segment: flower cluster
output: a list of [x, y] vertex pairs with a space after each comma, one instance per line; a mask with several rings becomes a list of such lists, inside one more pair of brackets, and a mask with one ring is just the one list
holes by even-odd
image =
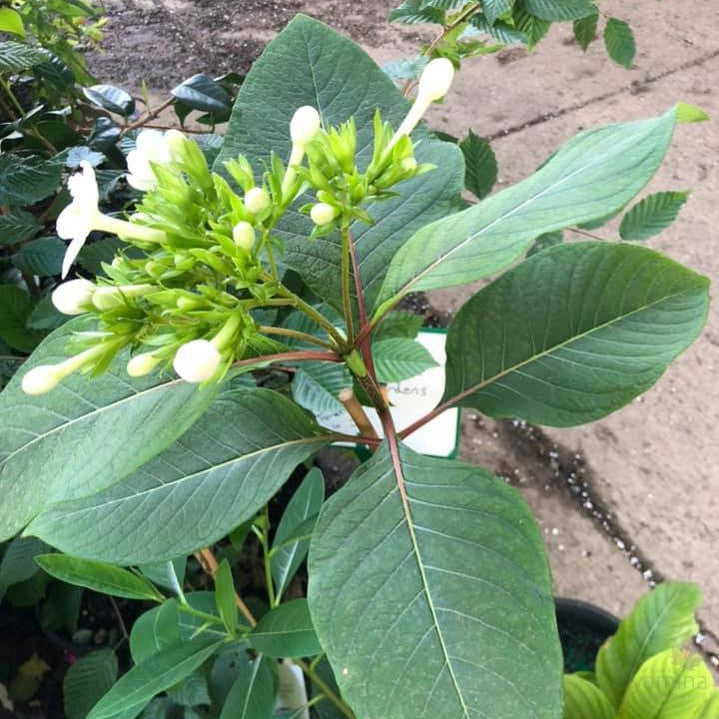
[[258, 323], [258, 312], [280, 305], [297, 305], [298, 298], [281, 284], [275, 254], [283, 249], [274, 229], [290, 205], [310, 189], [316, 198], [300, 208], [309, 215], [308, 235], [312, 237], [349, 226], [351, 221], [373, 222], [361, 204], [392, 196], [391, 187], [431, 169], [416, 162], [410, 134], [431, 102], [445, 95], [454, 71], [448, 60], [430, 61], [420, 81], [418, 98], [396, 133], [376, 112], [373, 156], [363, 171], [356, 166], [356, 129], [352, 118], [338, 128], [323, 129], [318, 110], [308, 106], [297, 109], [290, 124], [292, 149], [286, 166], [274, 155], [258, 182], [249, 161], [242, 155], [225, 163], [223, 175], [211, 171], [199, 146], [178, 131], [143, 130], [137, 135], [135, 148], [127, 155], [128, 184], [145, 194], [126, 220], [101, 212], [94, 170], [87, 162], [67, 181], [72, 200], [57, 219], [57, 234], [70, 241], [61, 272], [64, 279], [91, 231], [115, 234], [127, 244], [97, 280], [73, 279], [58, 285], [51, 299], [58, 310], [66, 315], [94, 314], [98, 323], [97, 331], [76, 333], [73, 341], [79, 352], [61, 363], [36, 367], [25, 374], [21, 385], [28, 394], [46, 393], [75, 371], [102, 372], [122, 349], [131, 350], [126, 372], [134, 378], [151, 373], [159, 366], [171, 365], [182, 379], [196, 383], [220, 379], [237, 360], [257, 355], [263, 327]]

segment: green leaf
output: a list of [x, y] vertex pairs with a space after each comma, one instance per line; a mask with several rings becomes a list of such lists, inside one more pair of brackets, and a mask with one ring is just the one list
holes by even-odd
[[47, 552], [48, 548], [45, 543], [33, 537], [16, 537], [8, 545], [0, 563], [0, 599], [4, 594], [6, 589], [10, 586], [24, 581], [30, 578], [40, 571], [35, 559], [37, 555]]
[[41, 277], [46, 277], [56, 275], [60, 273], [67, 245], [57, 237], [43, 237], [25, 242], [20, 250], [12, 258], [13, 264], [21, 270], [31, 275], [37, 275]]
[[672, 360], [697, 338], [706, 319], [708, 307], [708, 280], [658, 253], [637, 245], [584, 242], [551, 247], [528, 259], [479, 292], [460, 309], [448, 330], [445, 400], [459, 396], [459, 403], [494, 417], [520, 417], [533, 423], [555, 426], [572, 426], [598, 419], [618, 409], [655, 384]]
[[668, 649], [647, 660], [641, 667], [627, 689], [617, 715], [617, 719], [697, 719], [705, 704], [710, 699], [714, 683], [712, 674], [698, 655], [692, 655], [673, 649]]
[[690, 123], [703, 122], [710, 119], [708, 114], [700, 108], [690, 104], [679, 102], [676, 107], [677, 115], [677, 123]]
[[5, 152], [0, 155], [0, 205], [21, 206], [32, 204], [46, 198], [55, 192], [60, 182], [63, 167], [63, 163], [55, 159], [47, 160], [41, 157], [33, 156], [20, 157], [16, 154]]
[[615, 710], [611, 703], [601, 689], [591, 682], [575, 674], [568, 674], [563, 677], [564, 703], [563, 719], [615, 719]]
[[[93, 493], [120, 480], [170, 444], [203, 412], [215, 396], [216, 387], [198, 388], [173, 377], [153, 375], [139, 380], [129, 379], [125, 369], [128, 358], [123, 352], [102, 376], [93, 379], [76, 374], [67, 378], [54, 390], [46, 395], [30, 396], [23, 393], [20, 385], [22, 372], [16, 375], [0, 395], [0, 492], [5, 500], [0, 505], [0, 539], [12, 536], [37, 514], [55, 502]], [[36, 366], [61, 361], [67, 357], [66, 345], [72, 333], [93, 326], [85, 318], [69, 321], [45, 339], [23, 366], [24, 372]]]
[[[32, 304], [28, 292], [14, 285], [0, 285], [0, 339], [15, 349], [24, 352], [31, 352], [42, 335], [27, 328], [27, 321], [32, 309]], [[4, 446], [0, 445], [0, 457]], [[0, 474], [3, 461], [0, 459]], [[4, 419], [0, 417], [0, 428]]]
[[279, 605], [266, 613], [248, 636], [253, 647], [258, 651], [270, 657], [280, 658], [285, 657], [295, 658], [312, 656], [322, 653], [322, 648], [318, 642], [311, 619], [306, 599], [297, 599]]
[[[229, 125], [223, 149], [214, 166], [216, 171], [223, 172], [223, 162], [244, 152], [259, 173], [273, 150], [285, 159], [290, 153], [289, 122], [296, 109], [303, 105], [312, 105], [320, 111], [325, 125], [336, 125], [353, 116], [358, 127], [358, 166], [364, 166], [371, 157], [373, 137], [373, 116], [378, 107], [383, 117], [397, 128], [409, 108], [407, 101], [382, 71], [360, 47], [316, 20], [301, 15], [294, 18], [270, 44], [253, 66], [242, 87]], [[370, 227], [358, 222], [351, 227], [368, 302], [372, 306], [393, 254], [420, 227], [457, 209], [464, 178], [463, 160], [459, 148], [438, 140], [421, 126], [412, 137], [420, 142], [416, 150], [417, 162], [435, 164], [435, 170], [397, 186], [398, 197], [366, 206], [375, 223]], [[278, 226], [277, 236], [285, 242], [284, 262], [299, 273], [316, 294], [337, 308], [342, 308], [340, 240], [336, 233], [307, 242], [313, 223], [293, 207]]]
[[427, 349], [421, 344], [415, 340], [402, 337], [396, 337], [374, 342], [372, 346], [372, 353], [378, 380], [382, 383], [398, 382], [418, 375], [426, 370], [437, 366], [437, 363]]
[[343, 407], [337, 396], [341, 390], [352, 386], [352, 377], [346, 365], [338, 363], [316, 362], [303, 362], [294, 377], [291, 385], [293, 398], [297, 403], [315, 414], [342, 411]]
[[201, 632], [203, 636], [213, 637], [217, 640], [228, 639], [227, 634], [216, 611], [216, 601], [215, 592], [207, 591], [195, 591], [185, 595], [187, 602], [191, 608], [212, 616], [217, 616], [218, 622], [207, 624], [206, 619], [180, 609], [178, 616], [178, 621], [180, 636], [183, 641], [190, 641]]
[[469, 135], [459, 144], [465, 159], [466, 172], [465, 177], [465, 187], [477, 197], [483, 199], [488, 196], [497, 180], [498, 171], [496, 158], [489, 143], [476, 135], [470, 130]]
[[112, 649], [101, 649], [81, 657], [68, 669], [63, 682], [64, 711], [67, 719], [84, 719], [95, 704], [111, 687], [117, 679], [118, 671], [118, 663], [116, 655]]
[[442, 8], [434, 7], [430, 6], [422, 0], [404, 0], [400, 6], [390, 11], [389, 16], [389, 22], [400, 21], [405, 24], [433, 23], [441, 25], [444, 21], [445, 13]]
[[140, 664], [152, 655], [180, 643], [179, 616], [178, 601], [174, 599], [169, 599], [145, 612], [136, 619], [130, 632], [129, 643], [131, 655], [135, 664]]
[[198, 74], [186, 80], [171, 91], [173, 96], [192, 110], [196, 110], [222, 116], [228, 116], [232, 108], [230, 95], [217, 83], [208, 76], [203, 74]]
[[309, 540], [295, 542], [285, 546], [285, 542], [294, 536], [297, 528], [320, 511], [325, 498], [325, 486], [322, 472], [317, 468], [312, 468], [302, 482], [287, 504], [274, 535], [270, 565], [277, 595], [281, 597], [306, 555], [309, 547]]
[[701, 603], [701, 593], [696, 585], [689, 583], [668, 582], [659, 585], [651, 592], [638, 601], [633, 610], [621, 623], [617, 633], [598, 651], [596, 667], [597, 683], [617, 708], [623, 696], [632, 678], [647, 659], [667, 649], [678, 649], [698, 631], [695, 613]]
[[154, 696], [176, 684], [198, 668], [217, 651], [221, 643], [214, 641], [209, 646], [206, 640], [195, 640], [160, 651], [134, 667], [117, 681], [114, 685], [93, 708], [86, 719], [114, 719], [115, 715], [147, 702]]
[[573, 27], [575, 39], [585, 53], [589, 46], [596, 38], [597, 29], [599, 17], [599, 13], [595, 13], [574, 21]]
[[52, 576], [64, 582], [114, 596], [132, 599], [162, 601], [163, 597], [158, 591], [147, 579], [120, 567], [104, 563], [86, 560], [62, 554], [45, 554], [36, 557], [36, 561], [42, 569]]
[[275, 683], [269, 659], [261, 656], [253, 660], [242, 663], [240, 672], [229, 692], [223, 706], [219, 719], [271, 719], [274, 710], [275, 698]]
[[138, 567], [144, 576], [146, 576], [152, 583], [169, 590], [175, 594], [179, 594], [178, 587], [181, 588], [183, 584], [186, 570], [187, 558], [183, 556], [175, 559], [157, 563], [143, 564]]
[[227, 559], [223, 559], [220, 563], [216, 574], [214, 578], [215, 584], [215, 596], [217, 613], [223, 621], [225, 627], [230, 634], [234, 632], [237, 624], [237, 608], [235, 604], [235, 591], [234, 582], [231, 569]]
[[564, 235], [563, 231], [556, 231], [554, 232], [546, 233], [538, 237], [526, 255], [529, 257], [545, 249], [559, 245], [564, 241]]
[[582, 133], [568, 142], [537, 172], [519, 184], [497, 193], [475, 206], [426, 226], [414, 234], [393, 257], [380, 293], [381, 310], [392, 305], [409, 292], [442, 288], [471, 282], [496, 273], [516, 261], [539, 235], [602, 217], [621, 209], [644, 187], [656, 171], [669, 146], [677, 114], [674, 109], [661, 117], [651, 120], [603, 127]]
[[32, 67], [47, 60], [49, 55], [47, 51], [42, 48], [28, 45], [11, 41], [2, 41], [0, 44], [0, 73], [14, 73], [22, 71]]
[[[185, 707], [197, 707], [201, 705], [210, 706], [211, 700], [208, 691], [207, 680], [203, 673], [197, 671], [188, 676], [178, 685], [168, 690], [168, 695], [175, 703]], [[184, 719], [188, 719], [188, 713], [184, 711]]]
[[568, 21], [577, 20], [588, 16], [597, 14], [597, 8], [592, 0], [523, 0], [526, 11], [538, 18], [548, 21]]
[[551, 22], [539, 18], [529, 13], [524, 9], [523, 5], [517, 4], [513, 11], [513, 22], [518, 31], [522, 33], [527, 39], [527, 45], [530, 50], [534, 48], [545, 36], [551, 26]]
[[59, 312], [52, 303], [51, 298], [49, 294], [42, 297], [33, 308], [26, 321], [26, 325], [29, 329], [50, 331], [55, 330], [71, 318]]
[[98, 106], [112, 113], [126, 117], [132, 114], [135, 110], [135, 102], [131, 95], [120, 88], [104, 84], [100, 84], [89, 87], [83, 87], [82, 91], [89, 101]]
[[631, 67], [635, 57], [636, 51], [636, 47], [633, 33], [629, 25], [625, 22], [611, 17], [607, 22], [604, 32], [604, 40], [607, 52], [612, 60], [619, 65], [626, 68]]
[[[212, 544], [255, 513], [274, 495], [297, 465], [333, 438], [310, 420], [305, 412], [281, 395], [268, 389], [236, 389], [223, 393], [189, 431], [167, 450], [106, 491], [52, 508], [40, 516], [26, 532], [51, 539], [49, 543], [77, 555], [121, 564], [148, 563], [172, 558]], [[201, 517], [204, 521], [188, 524], [187, 517]], [[162, 532], [147, 532], [149, 526], [161, 526]]]
[[511, 10], [514, 4], [514, 0], [482, 0], [482, 10], [488, 22], [492, 25], [503, 15]]
[[622, 239], [630, 241], [641, 241], [660, 233], [674, 222], [689, 195], [689, 191], [658, 192], [648, 196], [635, 205], [623, 218], [620, 226], [619, 233]]
[[41, 225], [34, 215], [14, 207], [6, 214], [0, 214], [0, 245], [6, 245], [19, 244], [35, 236], [41, 228]]
[[309, 602], [315, 629], [333, 668], [344, 697], [359, 716], [416, 719], [499, 717], [519, 719], [560, 716], [562, 661], [555, 621], [550, 575], [542, 539], [531, 512], [517, 491], [482, 469], [456, 462], [421, 456], [401, 445], [394, 460], [385, 443], [325, 505], [311, 544], [309, 563]]
[[11, 33], [23, 37], [25, 36], [25, 30], [22, 19], [18, 12], [12, 8], [4, 7], [0, 7], [0, 32]]
[[473, 30], [481, 34], [489, 35], [505, 44], [527, 44], [529, 40], [528, 36], [507, 22], [498, 21], [491, 25], [483, 15], [474, 15], [470, 21], [469, 33]]
[[697, 719], [719, 719], [719, 689], [715, 689], [711, 694], [709, 699], [701, 711]]
[[423, 316], [409, 312], [401, 311], [395, 311], [385, 315], [373, 334], [375, 341], [396, 337], [403, 337], [411, 339], [415, 339], [422, 327], [423, 323]]

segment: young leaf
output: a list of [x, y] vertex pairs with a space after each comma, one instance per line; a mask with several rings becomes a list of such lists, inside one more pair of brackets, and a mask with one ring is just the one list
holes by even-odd
[[65, 716], [69, 719], [84, 719], [95, 704], [112, 686], [117, 679], [118, 671], [118, 663], [116, 655], [112, 649], [101, 649], [81, 657], [68, 669], [63, 682], [63, 692]]
[[[0, 396], [0, 435], [4, 439], [0, 456], [0, 492], [4, 499], [0, 504], [0, 540], [12, 536], [42, 510], [55, 502], [96, 492], [126, 476], [170, 444], [206, 409], [218, 390], [211, 387], [201, 389], [170, 376], [153, 375], [137, 380], [129, 379], [126, 372], [127, 354], [122, 353], [103, 376], [91, 379], [75, 374], [67, 378], [51, 393], [35, 397], [24, 394], [20, 386], [22, 372], [16, 374]], [[68, 322], [45, 339], [24, 365], [24, 372], [38, 365], [61, 361], [68, 356], [66, 345], [72, 333], [88, 328], [87, 320], [80, 318]], [[108, 525], [97, 525], [97, 533], [103, 533]], [[18, 406], [24, 407], [20, 414], [16, 410]]]
[[[267, 389], [236, 389], [226, 391], [182, 438], [157, 457], [111, 488], [80, 500], [61, 504], [40, 515], [26, 532], [51, 539], [49, 543], [77, 555], [123, 564], [157, 562], [188, 553], [211, 544], [254, 515], [276, 492], [297, 465], [333, 438], [309, 419], [306, 413], [280, 394]], [[187, 516], [203, 516], [203, 521], [187, 526]], [[146, 527], [162, 525], [162, 532], [147, 533]]]
[[607, 22], [604, 32], [604, 40], [607, 51], [611, 59], [619, 65], [626, 68], [631, 67], [635, 57], [636, 51], [636, 47], [633, 33], [629, 25], [625, 22], [611, 17]]
[[345, 698], [359, 716], [399, 719], [433, 719], [501, 716], [510, 719], [560, 716], [562, 703], [562, 656], [556, 630], [550, 575], [542, 539], [530, 510], [518, 492], [482, 469], [457, 462], [421, 456], [401, 445], [394, 460], [385, 443], [325, 505], [311, 544], [309, 563], [309, 600], [313, 623]]
[[415, 339], [423, 325], [423, 316], [403, 311], [396, 311], [385, 315], [381, 322], [377, 327], [373, 335], [376, 341], [397, 337], [403, 337], [411, 339]]
[[668, 582], [659, 585], [651, 592], [640, 600], [629, 615], [622, 621], [616, 634], [602, 646], [597, 655], [596, 674], [598, 684], [617, 708], [631, 679], [647, 659], [667, 649], [678, 649], [699, 630], [694, 614], [701, 603], [701, 594], [697, 586], [689, 583]]
[[159, 592], [148, 580], [120, 567], [104, 563], [85, 560], [62, 554], [45, 554], [36, 557], [36, 561], [42, 569], [52, 576], [65, 582], [114, 596], [133, 599], [161, 601], [165, 599]]
[[[318, 109], [326, 126], [337, 125], [354, 116], [357, 127], [358, 165], [365, 166], [372, 154], [374, 113], [379, 107], [383, 118], [397, 128], [406, 114], [408, 105], [402, 94], [362, 48], [316, 20], [298, 14], [270, 44], [253, 66], [240, 90], [223, 148], [214, 165], [215, 172], [224, 173], [224, 162], [241, 152], [246, 154], [258, 172], [262, 170], [266, 157], [273, 151], [286, 158], [290, 151], [289, 121], [298, 107], [309, 104]], [[375, 222], [369, 226], [356, 221], [351, 228], [368, 304], [372, 306], [394, 252], [419, 228], [459, 208], [464, 176], [464, 165], [459, 148], [439, 140], [422, 126], [411, 135], [418, 143], [415, 155], [418, 162], [435, 165], [435, 170], [397, 186], [400, 196], [365, 207]], [[290, 210], [278, 225], [277, 232], [285, 244], [283, 261], [300, 275], [317, 295], [337, 308], [342, 308], [341, 269], [341, 243], [335, 233], [306, 242], [311, 223], [306, 216]]]
[[530, 422], [553, 426], [571, 426], [595, 420], [618, 409], [656, 383], [671, 361], [695, 340], [705, 323], [708, 307], [708, 280], [660, 254], [640, 246], [617, 243], [585, 242], [560, 245], [537, 253], [477, 293], [459, 310], [448, 331], [445, 400], [458, 397], [459, 403], [494, 417], [520, 417]]
[[378, 380], [382, 383], [398, 382], [418, 375], [426, 370], [437, 366], [437, 363], [427, 349], [417, 341], [401, 337], [396, 337], [375, 342], [372, 347], [373, 358]]
[[555, 21], [566, 21], [577, 20], [597, 13], [596, 5], [590, 0], [523, 0], [524, 6], [527, 12], [543, 20], [554, 22]]
[[21, 17], [17, 11], [11, 8], [5, 7], [0, 7], [0, 32], [14, 34], [24, 38], [25, 35], [25, 28]]
[[690, 104], [679, 102], [677, 105], [677, 123], [690, 123], [703, 122], [710, 119], [708, 114], [700, 108]]
[[295, 658], [313, 656], [321, 653], [322, 649], [315, 633], [306, 599], [296, 599], [279, 605], [271, 610], [262, 617], [257, 625], [248, 636], [253, 647], [259, 652], [271, 657], [281, 658], [286, 657]]
[[584, 52], [587, 50], [590, 43], [595, 40], [599, 17], [599, 13], [595, 13], [574, 21], [573, 25], [574, 35], [577, 42]]
[[622, 239], [629, 241], [639, 241], [647, 239], [659, 233], [671, 225], [676, 219], [681, 209], [689, 195], [689, 191], [679, 192], [660, 192], [648, 196], [635, 205], [623, 218], [620, 226], [619, 233]]
[[661, 117], [646, 121], [608, 126], [582, 133], [565, 144], [539, 171], [519, 184], [494, 194], [475, 206], [426, 226], [414, 234], [393, 257], [380, 293], [378, 315], [409, 292], [442, 288], [471, 282], [497, 273], [520, 258], [538, 235], [602, 217], [621, 209], [642, 189], [655, 173], [668, 147], [676, 120], [675, 109]]
[[277, 595], [281, 597], [306, 555], [309, 547], [309, 540], [300, 541], [284, 546], [284, 544], [306, 520], [319, 512], [324, 501], [325, 487], [323, 475], [318, 468], [312, 468], [302, 482], [288, 503], [277, 527], [273, 541], [270, 565]]
[[477, 136], [470, 130], [469, 135], [459, 144], [465, 159], [465, 187], [473, 193], [477, 198], [482, 199], [489, 195], [497, 179], [498, 168], [496, 158], [492, 149], [487, 141]]
[[140, 664], [152, 655], [174, 645], [179, 644], [181, 640], [179, 628], [179, 612], [177, 599], [167, 599], [162, 605], [156, 606], [140, 615], [135, 621], [130, 632], [129, 643], [131, 655], [135, 664]]
[[563, 231], [557, 231], [543, 234], [536, 238], [535, 242], [527, 253], [527, 258], [545, 249], [559, 245], [564, 241], [564, 235]]
[[224, 703], [219, 719], [272, 719], [275, 701], [275, 682], [268, 658], [261, 656], [251, 661], [243, 662], [238, 676], [231, 688]]
[[293, 379], [291, 387], [294, 400], [301, 406], [315, 414], [342, 411], [342, 405], [337, 398], [340, 390], [352, 386], [352, 375], [344, 364], [320, 362], [304, 362], [298, 370]]
[[224, 624], [229, 634], [234, 633], [237, 623], [237, 608], [235, 604], [235, 591], [234, 582], [231, 569], [227, 559], [223, 559], [220, 563], [215, 578], [215, 595], [217, 612]]
[[617, 714], [617, 719], [645, 719], [649, 716], [653, 719], [696, 719], [711, 696], [714, 683], [712, 674], [699, 656], [681, 652], [675, 649], [667, 649], [644, 662], [627, 689]]
[[696, 719], [719, 719], [719, 689], [714, 689], [705, 705]]
[[217, 651], [221, 643], [213, 641], [209, 645], [207, 640], [199, 639], [180, 644], [161, 651], [153, 655], [143, 662], [135, 666], [115, 683], [93, 708], [86, 719], [113, 719], [116, 715], [148, 702], [151, 698], [181, 681], [199, 667]]
[[615, 710], [611, 703], [601, 689], [591, 682], [575, 674], [568, 674], [563, 677], [564, 705], [563, 719], [615, 719]]

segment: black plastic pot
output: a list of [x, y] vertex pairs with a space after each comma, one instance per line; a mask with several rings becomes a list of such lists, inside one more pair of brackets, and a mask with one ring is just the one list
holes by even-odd
[[565, 672], [593, 671], [597, 651], [606, 640], [616, 632], [620, 621], [615, 616], [593, 604], [578, 600], [560, 597], [555, 599], [556, 617], [564, 656]]

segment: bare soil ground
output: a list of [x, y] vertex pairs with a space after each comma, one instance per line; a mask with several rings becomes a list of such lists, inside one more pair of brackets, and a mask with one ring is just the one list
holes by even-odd
[[[511, 422], [498, 423], [467, 413], [463, 422], [462, 452], [465, 458], [489, 467], [518, 485], [529, 499], [545, 531], [558, 593], [594, 601], [617, 613], [625, 612], [657, 577], [696, 580], [706, 595], [702, 618], [708, 634], [704, 647], [717, 654], [719, 625], [719, 380], [719, 315], [714, 308], [702, 339], [673, 365], [658, 385], [628, 408], [600, 422], [570, 431], [543, 431]], [[602, 0], [602, 10], [633, 23], [639, 50], [634, 68], [627, 71], [612, 65], [598, 44], [584, 56], [571, 40], [569, 27], [560, 25], [533, 55], [512, 48], [467, 66], [444, 105], [432, 111], [432, 126], [461, 136], [469, 129], [492, 139], [500, 161], [501, 186], [524, 178], [563, 141], [583, 127], [659, 114], [679, 99], [699, 105], [715, 118], [719, 117], [719, 10], [715, 0], [666, 0], [661, 3]], [[408, 56], [428, 31], [385, 24], [390, 3], [383, 0], [277, 0], [107, 0], [110, 17], [104, 54], [90, 57], [90, 66], [102, 80], [136, 88], [143, 79], [154, 91], [169, 88], [195, 72], [244, 71], [278, 29], [299, 10], [320, 18], [361, 42], [379, 63]], [[677, 226], [650, 244], [715, 279], [719, 273], [719, 126], [713, 122], [679, 129], [669, 159], [650, 189], [695, 188]], [[435, 292], [428, 300], [437, 311], [451, 314], [471, 295], [468, 289]]]

